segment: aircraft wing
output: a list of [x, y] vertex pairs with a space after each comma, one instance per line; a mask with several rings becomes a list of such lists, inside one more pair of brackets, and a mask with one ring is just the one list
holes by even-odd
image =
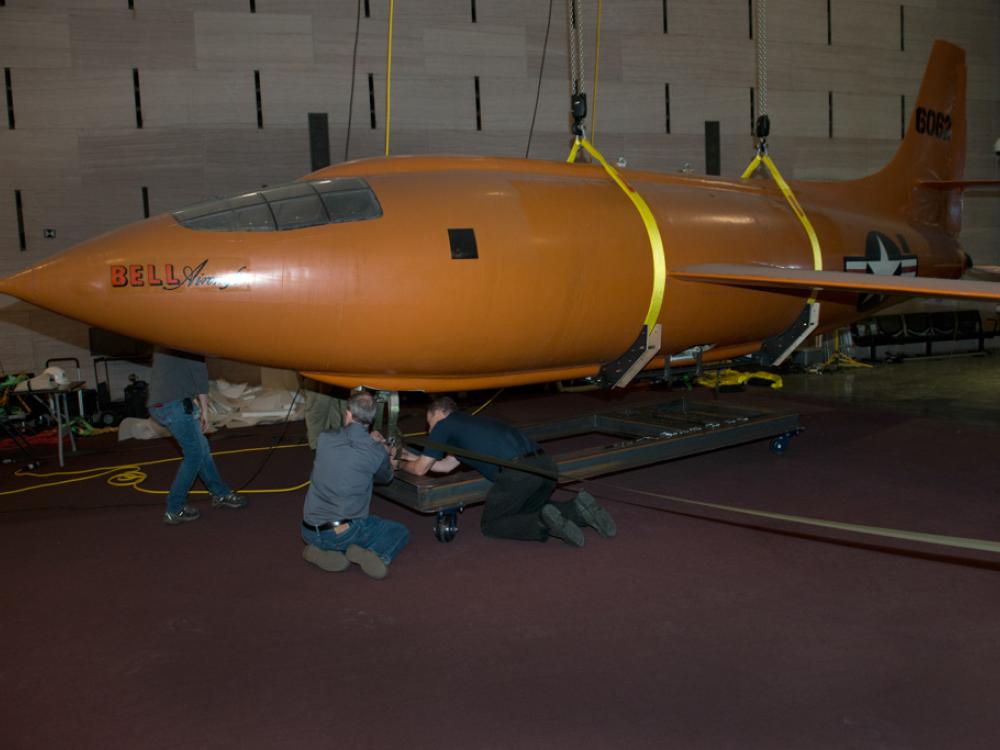
[[760, 265], [740, 264], [701, 264], [670, 271], [671, 278], [679, 280], [726, 285], [809, 291], [814, 289], [833, 291], [888, 294], [892, 295], [974, 299], [1000, 302], [1000, 283], [984, 281], [943, 279], [927, 277], [896, 276], [856, 273], [794, 269]]

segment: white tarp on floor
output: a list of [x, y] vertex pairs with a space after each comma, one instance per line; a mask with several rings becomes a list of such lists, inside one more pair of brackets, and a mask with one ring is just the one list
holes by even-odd
[[[268, 388], [261, 386], [250, 386], [245, 383], [235, 384], [220, 380], [210, 382], [209, 399], [209, 412], [210, 432], [222, 427], [241, 427], [263, 424], [283, 422], [286, 418], [290, 421], [303, 419], [303, 396], [288, 390]], [[118, 435], [119, 441], [130, 439], [150, 439], [168, 436], [169, 431], [151, 419], [126, 418], [120, 425]]]

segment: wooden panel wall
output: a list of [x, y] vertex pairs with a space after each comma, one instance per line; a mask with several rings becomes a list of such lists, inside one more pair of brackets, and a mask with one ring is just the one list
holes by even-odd
[[[350, 159], [383, 153], [388, 0], [368, 0], [369, 16], [356, 19], [357, 0], [254, 0], [202, 0], [135, 0], [131, 11], [126, 0], [9, 0], [0, 10], [0, 68], [10, 68], [15, 126], [8, 126], [6, 99], [0, 96], [0, 274], [33, 264], [83, 239], [143, 217], [142, 188], [154, 214], [205, 198], [286, 181], [310, 171], [307, 113], [328, 113], [332, 159], [343, 160], [350, 126]], [[831, 0], [829, 15], [824, 0], [771, 0], [768, 4], [768, 108], [773, 120], [772, 154], [790, 178], [851, 178], [878, 169], [898, 146], [902, 96], [911, 109], [933, 38], [948, 38], [967, 49], [969, 66], [968, 177], [993, 177], [998, 169], [992, 146], [1000, 131], [1000, 0]], [[720, 121], [723, 175], [737, 176], [752, 155], [750, 129], [756, 53], [751, 33], [752, 5], [743, 0], [611, 0], [604, 2], [596, 140], [610, 158], [625, 157], [631, 167], [702, 172], [704, 168], [704, 122]], [[525, 156], [542, 61], [548, 4], [538, 0], [477, 0], [475, 22], [470, 0], [397, 1], [392, 86], [392, 153], [465, 153]], [[48, 356], [87, 356], [85, 327], [2, 297], [0, 304], [0, 364], [8, 370], [39, 369]], [[555, 2], [530, 153], [533, 158], [563, 159], [568, 148], [566, 3]], [[995, 195], [966, 198], [964, 241], [978, 263], [1000, 263], [1000, 218]], [[584, 2], [586, 86], [593, 91], [596, 2]], [[27, 248], [20, 250], [13, 191], [21, 191]], [[479, 76], [481, 130], [477, 129], [474, 81]], [[347, 120], [358, 23], [353, 109]], [[136, 113], [134, 69], [139, 79], [142, 127]], [[670, 92], [670, 133], [666, 133], [666, 85]], [[829, 134], [829, 92], [833, 92], [833, 138]], [[258, 117], [255, 71], [259, 72], [261, 122]], [[374, 129], [368, 76], [374, 86]]]

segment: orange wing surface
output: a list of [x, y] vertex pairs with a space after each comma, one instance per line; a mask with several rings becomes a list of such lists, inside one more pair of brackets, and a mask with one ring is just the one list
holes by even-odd
[[823, 290], [881, 294], [1000, 301], [1000, 283], [920, 277], [886, 276], [864, 273], [851, 273], [794, 269], [742, 264], [704, 264], [671, 271], [671, 277], [680, 280], [739, 286], [796, 290], [800, 291]]

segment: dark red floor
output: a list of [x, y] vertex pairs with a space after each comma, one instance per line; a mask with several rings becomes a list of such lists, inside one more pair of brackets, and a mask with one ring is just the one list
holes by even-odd
[[[588, 535], [586, 548], [487, 540], [478, 534], [478, 506], [462, 515], [458, 539], [447, 545], [433, 539], [430, 519], [376, 499], [376, 512], [408, 524], [413, 536], [385, 582], [370, 581], [358, 570], [328, 575], [302, 561], [298, 530], [303, 492], [255, 496], [246, 511], [204, 509], [202, 521], [173, 529], [162, 524], [159, 498], [93, 481], [0, 498], [0, 516], [0, 746], [14, 748], [342, 747], [347, 748], [995, 748], [1000, 746], [1000, 557], [816, 530], [697, 511], [623, 489], [634, 488], [708, 501], [901, 529], [1000, 540], [1000, 425], [994, 428], [870, 411], [756, 391], [722, 398], [801, 410], [806, 431], [781, 458], [759, 443], [614, 476], [592, 487], [618, 519], [620, 536], [612, 541]], [[596, 396], [513, 396], [489, 408], [491, 414], [525, 422], [608, 404]], [[67, 462], [67, 471], [174, 455], [169, 442], [119, 444], [97, 437]], [[275, 488], [306, 479], [312, 455], [303, 447], [276, 451], [253, 486]], [[212, 442], [218, 450], [265, 445], [281, 428], [266, 427], [220, 433]], [[254, 474], [263, 453], [219, 458], [222, 473], [235, 485]], [[173, 467], [151, 467], [149, 485], [166, 487]], [[27, 484], [3, 467], [0, 492]], [[669, 396], [638, 392], [629, 403]], [[292, 441], [302, 436], [300, 422], [288, 430]]]

